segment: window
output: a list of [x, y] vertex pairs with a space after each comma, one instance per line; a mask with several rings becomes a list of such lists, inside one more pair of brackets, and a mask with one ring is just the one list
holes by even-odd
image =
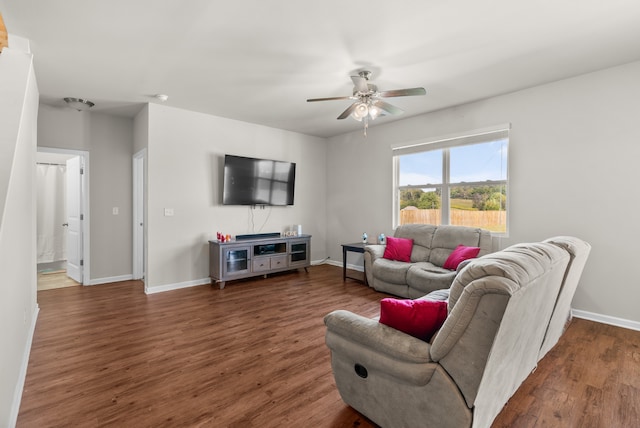
[[508, 171], [508, 125], [499, 129], [480, 131], [469, 135], [401, 146], [393, 148], [394, 172], [394, 226], [411, 223], [457, 225], [486, 228], [496, 234], [507, 235]]

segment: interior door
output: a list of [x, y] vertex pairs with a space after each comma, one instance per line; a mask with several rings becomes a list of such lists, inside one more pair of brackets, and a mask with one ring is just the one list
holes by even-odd
[[68, 160], [66, 164], [67, 171], [66, 176], [66, 188], [67, 222], [68, 226], [67, 233], [67, 276], [80, 283], [83, 283], [83, 274], [82, 257], [83, 251], [82, 242], [82, 222], [83, 218], [82, 207], [82, 173], [81, 157], [77, 156]]

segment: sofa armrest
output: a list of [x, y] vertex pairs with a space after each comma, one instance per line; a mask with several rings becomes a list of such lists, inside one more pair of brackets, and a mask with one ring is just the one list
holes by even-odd
[[[344, 310], [339, 310], [326, 315], [325, 320], [327, 328], [325, 341], [332, 354], [331, 360], [334, 372], [350, 373], [355, 369], [358, 376], [365, 377], [369, 374], [376, 373], [396, 379], [407, 385], [424, 386], [429, 382], [439, 365], [430, 359], [430, 344], [422, 341], [371, 319], [360, 316]], [[363, 369], [365, 374], [358, 373], [358, 368]]]
[[384, 245], [375, 244], [372, 244], [364, 246], [365, 254], [369, 254], [371, 263], [372, 263], [377, 259], [383, 257], [386, 246]]
[[343, 337], [394, 359], [412, 363], [428, 363], [432, 362], [430, 355], [430, 344], [400, 331], [380, 323], [375, 319], [368, 318], [343, 310], [336, 310], [325, 316], [324, 321], [327, 327], [327, 331]]
[[364, 246], [364, 269], [366, 277], [366, 282], [370, 287], [374, 287], [373, 266], [374, 262], [378, 259], [383, 257], [386, 246], [384, 245], [373, 244]]

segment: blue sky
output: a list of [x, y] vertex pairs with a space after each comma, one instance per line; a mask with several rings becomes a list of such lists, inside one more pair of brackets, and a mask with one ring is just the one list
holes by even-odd
[[[493, 180], [505, 180], [507, 176], [507, 139], [502, 139], [493, 142], [455, 147], [450, 149], [451, 167], [451, 183]], [[400, 186], [424, 184], [428, 183], [437, 184], [442, 183], [442, 150], [432, 151], [400, 156]]]

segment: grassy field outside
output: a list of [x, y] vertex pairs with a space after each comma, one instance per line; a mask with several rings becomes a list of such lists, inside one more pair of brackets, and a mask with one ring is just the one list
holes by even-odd
[[477, 211], [477, 209], [473, 207], [473, 201], [469, 199], [451, 199], [450, 202], [451, 209], [465, 210], [472, 211]]

